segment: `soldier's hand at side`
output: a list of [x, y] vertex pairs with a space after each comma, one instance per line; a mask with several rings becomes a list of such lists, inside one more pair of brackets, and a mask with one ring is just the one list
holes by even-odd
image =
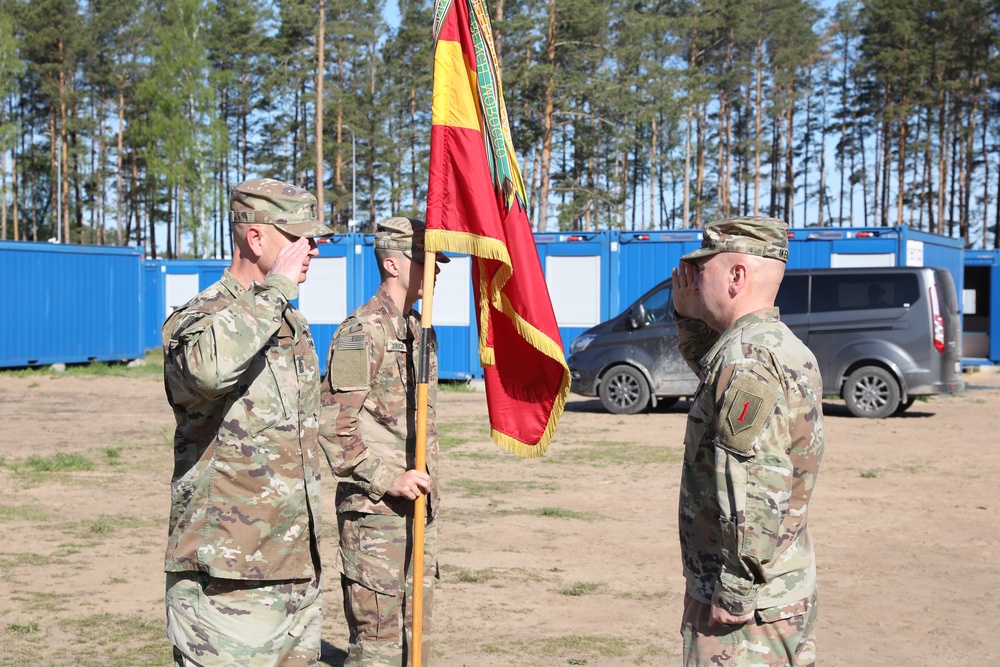
[[753, 619], [753, 611], [746, 615], [738, 616], [734, 615], [717, 605], [713, 604], [711, 608], [709, 623], [710, 626], [719, 625], [741, 625], [746, 623]]
[[675, 312], [682, 316], [693, 319], [701, 319], [699, 294], [694, 285], [695, 278], [698, 272], [698, 266], [682, 261], [672, 272], [673, 303]]
[[431, 479], [427, 472], [411, 469], [402, 473], [395, 478], [387, 490], [386, 493], [392, 496], [403, 497], [414, 501], [418, 495], [430, 493], [431, 486]]
[[273, 275], [282, 275], [289, 278], [294, 283], [300, 282], [307, 257], [313, 249], [309, 239], [304, 237], [299, 237], [293, 242], [281, 248], [277, 253], [273, 264], [265, 279]]

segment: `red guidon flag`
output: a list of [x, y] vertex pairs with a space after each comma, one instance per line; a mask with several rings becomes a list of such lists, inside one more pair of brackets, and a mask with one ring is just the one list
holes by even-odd
[[484, 370], [492, 438], [504, 449], [526, 457], [541, 456], [551, 440], [570, 388], [570, 377], [557, 324], [528, 219], [524, 187], [512, 145], [487, 9], [483, 0], [437, 0], [435, 7], [435, 52], [430, 162], [425, 250], [450, 251], [472, 255], [472, 282], [476, 296], [480, 357]]

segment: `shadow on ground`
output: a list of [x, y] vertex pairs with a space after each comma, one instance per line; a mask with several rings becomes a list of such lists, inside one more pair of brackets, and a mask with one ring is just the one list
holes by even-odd
[[348, 653], [328, 642], [324, 640], [322, 642], [320, 664], [332, 667], [343, 667]]

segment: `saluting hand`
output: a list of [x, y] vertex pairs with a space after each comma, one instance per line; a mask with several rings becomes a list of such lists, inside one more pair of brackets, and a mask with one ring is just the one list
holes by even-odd
[[299, 237], [293, 242], [281, 248], [277, 253], [273, 264], [265, 279], [272, 275], [282, 275], [299, 284], [305, 280], [305, 276], [311, 256], [319, 252], [313, 253], [316, 246], [309, 238]]
[[673, 303], [675, 312], [685, 317], [695, 319], [701, 319], [699, 292], [694, 286], [695, 278], [698, 273], [698, 266], [682, 261], [672, 272]]

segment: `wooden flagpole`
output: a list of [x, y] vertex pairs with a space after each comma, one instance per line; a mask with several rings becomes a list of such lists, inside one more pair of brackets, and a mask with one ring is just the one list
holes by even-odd
[[[436, 272], [436, 252], [426, 251], [424, 257], [423, 291], [421, 313], [421, 324], [422, 332], [419, 350], [420, 362], [418, 373], [415, 457], [415, 470], [426, 470], [426, 452], [429, 381], [429, 341], [432, 318], [433, 297]], [[411, 603], [412, 625], [412, 638], [410, 650], [412, 667], [421, 667], [422, 657], [423, 585], [426, 511], [426, 496], [422, 494], [416, 497], [414, 509], [412, 559], [413, 569], [413, 594]]]

